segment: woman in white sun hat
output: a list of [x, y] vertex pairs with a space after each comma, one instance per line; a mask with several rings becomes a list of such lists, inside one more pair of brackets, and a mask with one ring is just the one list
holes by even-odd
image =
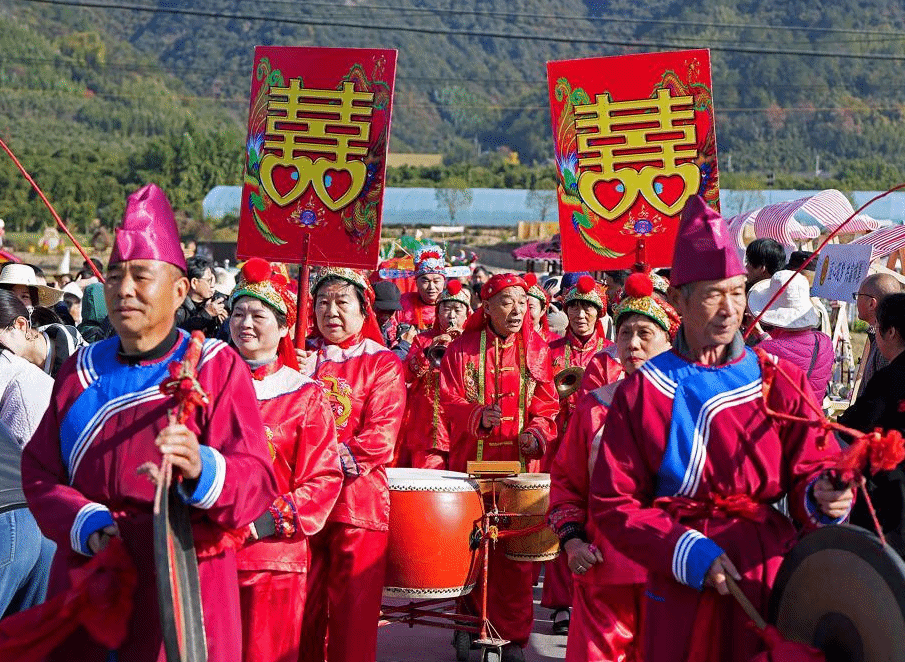
[[788, 287], [763, 315], [759, 323], [769, 337], [756, 346], [760, 349], [792, 362], [806, 373], [818, 403], [822, 402], [832, 373], [834, 353], [830, 337], [816, 329], [820, 323], [819, 316], [810, 299], [810, 286], [807, 278], [790, 270], [782, 270], [775, 273], [770, 279], [761, 281], [752, 286], [748, 294], [748, 306], [752, 314], [758, 316], [782, 285], [791, 279]]
[[0, 289], [5, 289], [13, 292], [26, 306], [30, 311], [35, 307], [40, 306], [50, 308], [62, 298], [63, 291], [39, 283], [33, 268], [27, 264], [10, 262], [5, 264], [0, 271]]

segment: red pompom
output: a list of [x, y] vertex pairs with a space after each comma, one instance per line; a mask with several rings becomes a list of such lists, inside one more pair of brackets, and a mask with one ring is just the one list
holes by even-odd
[[872, 442], [870, 446], [870, 461], [871, 469], [875, 471], [890, 471], [896, 469], [905, 458], [905, 441], [899, 431], [894, 429], [882, 434], [878, 428], [872, 436]]
[[583, 275], [578, 280], [576, 286], [578, 291], [583, 294], [588, 294], [595, 289], [596, 283], [592, 277], [588, 275]]
[[287, 277], [280, 273], [276, 273], [271, 278], [271, 282], [277, 287], [284, 287], [288, 285], [289, 281]]
[[453, 296], [457, 296], [461, 292], [462, 288], [462, 283], [458, 280], [454, 279], [450, 279], [447, 285], [447, 291]]
[[649, 275], [643, 272], [637, 272], [630, 275], [626, 280], [624, 287], [625, 296], [636, 298], [648, 297], [652, 295], [654, 290], [653, 283]]
[[255, 283], [267, 280], [271, 274], [271, 265], [264, 259], [255, 257], [248, 260], [242, 268], [242, 277], [247, 282]]
[[526, 273], [523, 279], [529, 288], [536, 286], [538, 282], [537, 276], [533, 273]]

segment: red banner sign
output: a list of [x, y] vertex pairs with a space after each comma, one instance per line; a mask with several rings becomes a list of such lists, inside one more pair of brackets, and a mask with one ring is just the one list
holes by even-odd
[[688, 51], [549, 62], [547, 68], [558, 181], [557, 185], [563, 264], [568, 271], [623, 269], [636, 263], [638, 242], [643, 240], [646, 262], [655, 267], [670, 266], [680, 212], [689, 197], [699, 193], [718, 210], [718, 178], [709, 50]]
[[303, 249], [308, 234], [308, 264], [370, 269], [377, 266], [386, 162], [397, 54], [396, 50], [289, 47], [256, 47], [253, 71], [244, 181], [237, 253], [240, 258], [257, 257], [294, 264], [306, 261]]

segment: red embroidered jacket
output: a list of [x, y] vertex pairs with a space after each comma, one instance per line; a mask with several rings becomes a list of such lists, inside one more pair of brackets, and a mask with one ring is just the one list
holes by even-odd
[[340, 522], [371, 530], [387, 531], [389, 515], [388, 482], [385, 467], [392, 460], [395, 443], [401, 427], [406, 404], [406, 390], [402, 364], [394, 353], [381, 344], [360, 335], [341, 345], [328, 344], [319, 338], [313, 344], [317, 352], [317, 364], [314, 377], [320, 384], [334, 415], [341, 463], [345, 476], [342, 490], [328, 521]]
[[333, 417], [318, 383], [285, 366], [278, 360], [251, 372], [280, 496], [269, 509], [277, 524], [277, 534], [250, 543], [239, 552], [236, 562], [240, 570], [267, 570], [287, 572], [306, 572], [308, 552], [307, 537], [315, 534], [323, 527], [338, 498], [343, 482]]
[[[440, 395], [450, 433], [449, 470], [465, 471], [468, 460], [527, 460], [519, 454], [518, 436], [523, 430], [532, 434], [539, 443], [541, 456], [556, 435], [555, 417], [558, 410], [558, 401], [553, 387], [549, 349], [540, 337], [532, 331], [526, 346], [521, 333], [512, 334], [504, 341], [485, 325], [481, 330], [466, 332], [450, 345], [441, 364]], [[502, 410], [502, 423], [491, 430], [480, 428], [483, 409], [497, 402]]]

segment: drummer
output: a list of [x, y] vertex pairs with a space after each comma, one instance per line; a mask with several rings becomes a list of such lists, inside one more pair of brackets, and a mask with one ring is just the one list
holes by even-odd
[[[590, 484], [590, 518], [616, 549], [644, 566], [649, 572], [644, 604], [643, 648], [645, 661], [747, 661], [764, 647], [759, 637], [748, 626], [748, 619], [728, 596], [727, 576], [733, 578], [762, 614], [781, 559], [798, 534], [794, 524], [771, 505], [786, 495], [792, 515], [803, 527], [841, 522], [850, 512], [853, 496], [850, 485], [837, 490], [823, 472], [830, 462], [831, 448], [821, 449], [820, 412], [813, 409], [804, 372], [783, 360], [765, 401], [762, 359], [746, 348], [739, 331], [745, 308], [745, 272], [723, 218], [697, 196], [690, 199], [682, 214], [674, 253], [671, 296], [684, 320], [671, 350], [648, 360], [617, 389], [607, 415]], [[775, 420], [767, 409], [811, 421], [814, 425]]]
[[414, 468], [447, 469], [449, 449], [449, 436], [439, 396], [440, 358], [451, 341], [461, 333], [469, 312], [470, 292], [457, 280], [451, 279], [439, 297], [433, 328], [420, 334], [414, 340], [405, 363], [406, 379], [409, 384], [405, 420], [398, 444], [401, 450], [398, 466], [410, 466]]
[[[568, 323], [565, 336], [550, 342], [554, 376], [568, 369], [584, 369], [595, 354], [614, 344], [604, 334], [603, 320], [607, 310], [607, 297], [605, 292], [590, 275], [581, 275], [576, 283], [566, 291], [562, 298]], [[560, 555], [556, 560], [546, 563], [541, 605], [554, 611], [551, 616], [554, 634], [568, 634], [572, 588], [571, 574], [564, 555]], [[550, 447], [541, 464], [541, 471], [549, 472], [566, 426], [577, 404], [578, 390], [559, 400], [560, 407], [557, 419], [558, 438]]]
[[[590, 471], [599, 448], [599, 435], [605, 421], [607, 409], [622, 378], [581, 396], [551, 469], [551, 489], [548, 522], [559, 537], [569, 572], [574, 574], [572, 621], [566, 653], [566, 662], [601, 662], [609, 660], [641, 661], [634, 637], [638, 629], [647, 573], [644, 568], [615, 550], [587, 519]], [[647, 273], [635, 273], [625, 281], [625, 294], [614, 310], [616, 334], [616, 352], [627, 374], [632, 374], [648, 359], [670, 349], [670, 316], [666, 305], [653, 296], [653, 284]]]
[[[527, 317], [527, 284], [517, 274], [495, 274], [481, 289], [482, 305], [468, 318], [463, 335], [449, 346], [441, 366], [441, 400], [450, 428], [449, 469], [466, 472], [468, 460], [519, 460], [523, 466], [529, 459], [542, 457], [548, 445], [556, 436], [555, 417], [559, 406], [553, 389], [549, 348], [530, 327]], [[511, 642], [503, 651], [503, 661], [524, 660], [522, 649], [527, 643], [533, 624], [532, 563], [506, 560], [501, 545], [491, 547], [488, 593], [488, 618], [500, 635]], [[481, 599], [480, 590], [470, 593], [466, 602], [476, 614]]]
[[316, 326], [311, 351], [302, 354], [302, 371], [319, 381], [334, 414], [344, 480], [340, 495], [322, 531], [310, 538], [310, 566], [300, 659], [312, 662], [373, 662], [376, 656], [377, 629], [385, 570], [389, 513], [389, 491], [385, 467], [391, 460], [405, 409], [405, 387], [402, 364], [384, 345], [372, 306], [375, 294], [361, 272], [343, 268], [327, 268], [318, 275], [312, 288]]

